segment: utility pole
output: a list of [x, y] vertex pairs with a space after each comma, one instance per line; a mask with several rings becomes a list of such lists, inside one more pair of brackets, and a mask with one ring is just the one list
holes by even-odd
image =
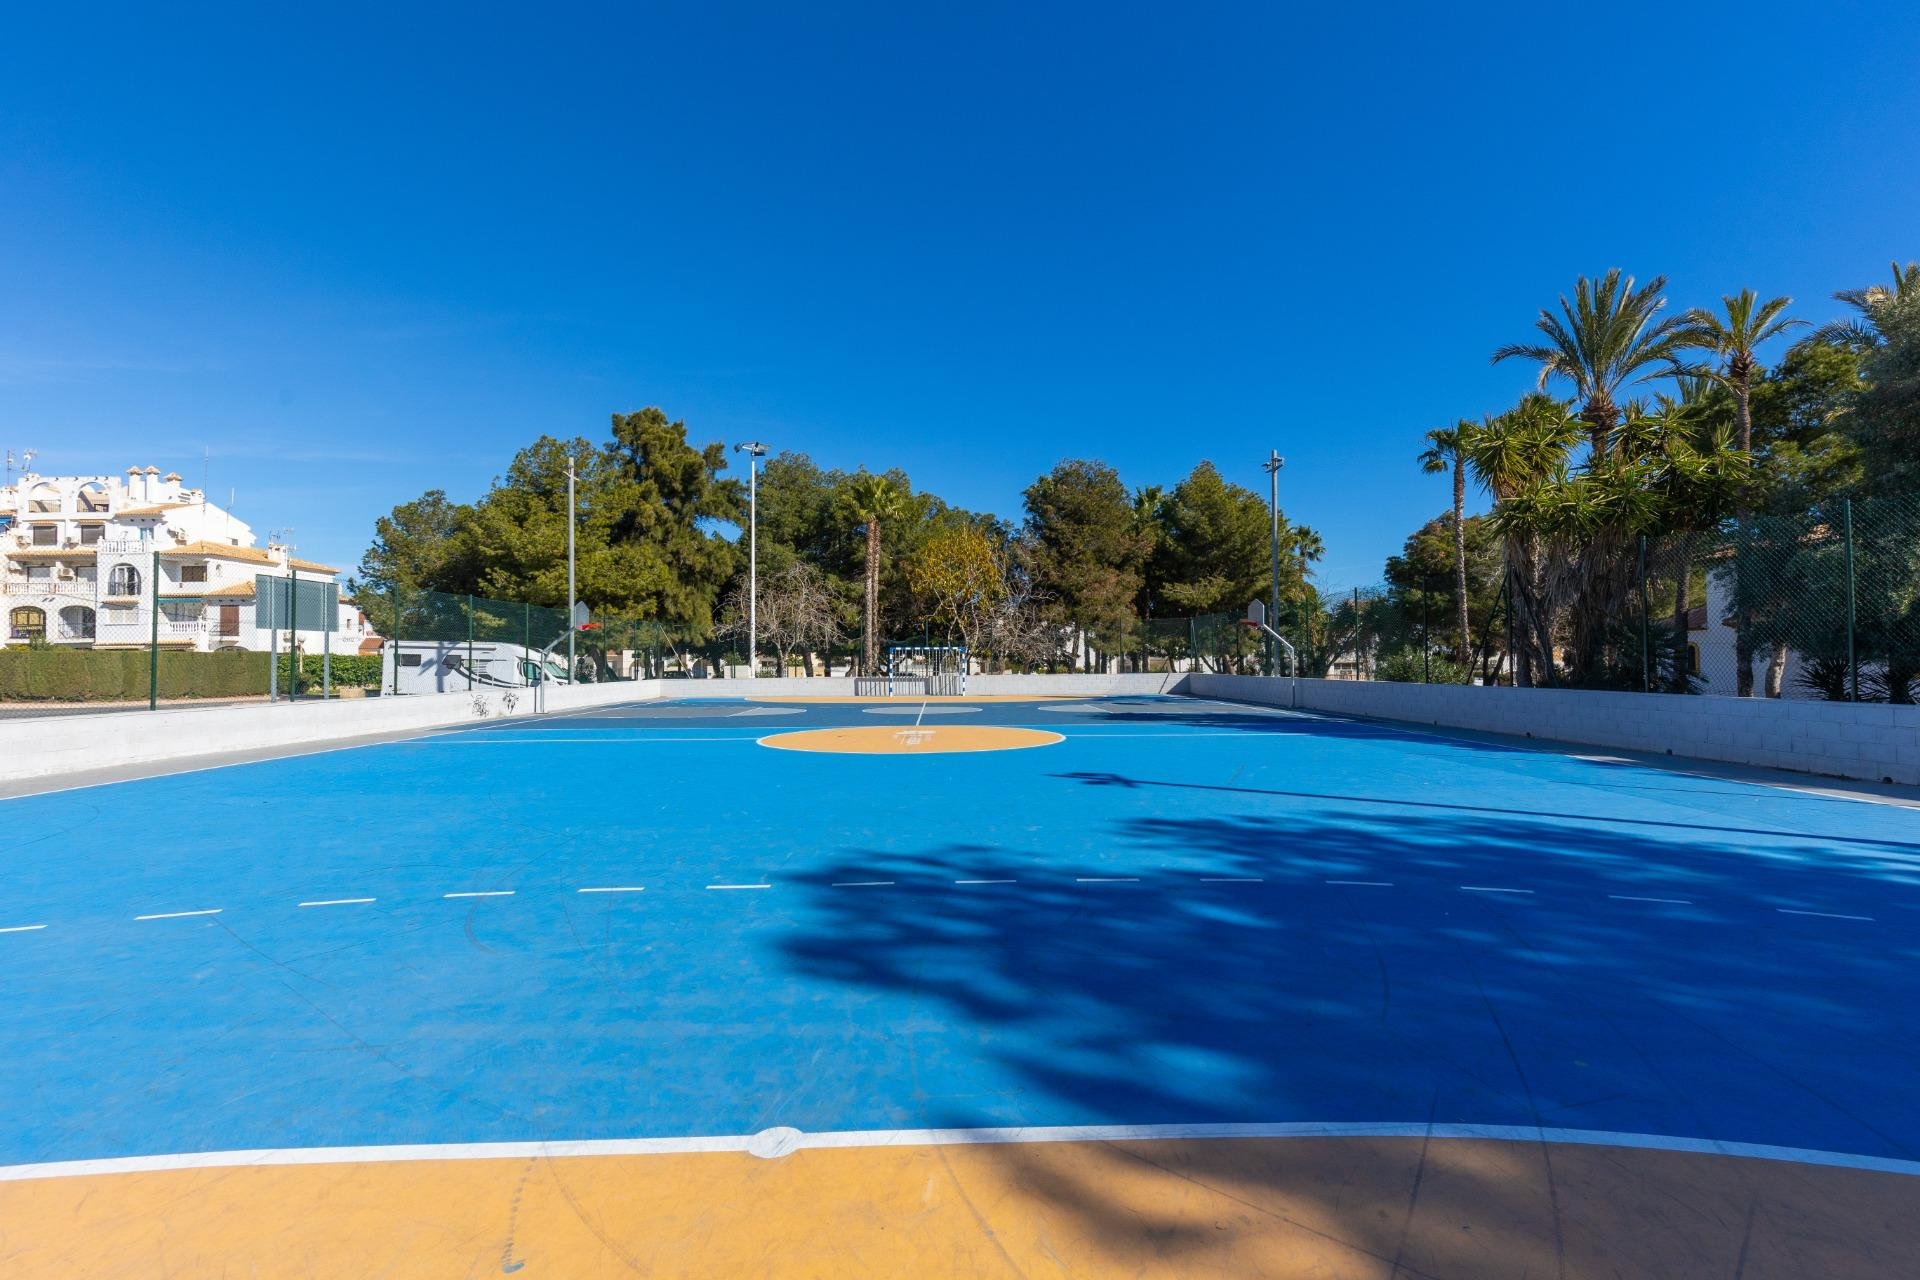
[[1279, 624], [1280, 612], [1280, 571], [1281, 559], [1280, 536], [1280, 519], [1277, 501], [1278, 474], [1284, 465], [1284, 460], [1277, 450], [1271, 450], [1269, 459], [1262, 464], [1262, 468], [1270, 477], [1271, 557], [1271, 587], [1270, 614], [1277, 629]]
[[575, 499], [576, 475], [574, 459], [570, 449], [567, 455], [567, 492], [568, 514], [567, 539], [567, 595], [566, 612], [568, 662], [567, 671], [569, 685], [574, 682], [576, 673], [574, 612], [576, 601]]
[[749, 678], [757, 677], [757, 460], [768, 452], [765, 444], [755, 441], [735, 445], [736, 451], [746, 453], [749, 459], [750, 495], [749, 555], [749, 635], [747, 673]]

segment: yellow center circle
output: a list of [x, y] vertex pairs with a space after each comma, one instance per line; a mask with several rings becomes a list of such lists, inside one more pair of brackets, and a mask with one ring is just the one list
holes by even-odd
[[1062, 734], [1034, 729], [988, 726], [942, 724], [937, 726], [903, 726], [883, 725], [805, 730], [776, 734], [759, 739], [760, 745], [783, 750], [860, 754], [916, 755], [1011, 750], [1052, 745], [1063, 740]]

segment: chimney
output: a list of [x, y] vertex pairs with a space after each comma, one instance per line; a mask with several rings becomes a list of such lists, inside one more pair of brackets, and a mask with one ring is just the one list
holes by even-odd
[[149, 502], [159, 501], [159, 489], [158, 478], [160, 474], [157, 467], [150, 465], [144, 469], [145, 480], [144, 491], [145, 499]]

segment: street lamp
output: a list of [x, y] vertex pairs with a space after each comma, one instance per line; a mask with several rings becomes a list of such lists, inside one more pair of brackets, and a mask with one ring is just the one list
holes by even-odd
[[567, 627], [567, 682], [570, 686], [576, 679], [575, 633], [578, 628], [574, 616], [577, 604], [576, 591], [576, 550], [575, 545], [576, 495], [576, 470], [574, 457], [569, 447], [566, 459], [568, 522], [567, 529], [567, 603], [566, 607]]
[[749, 548], [750, 552], [748, 678], [757, 678], [757, 461], [769, 451], [766, 445], [757, 441], [737, 443], [736, 451], [747, 454], [749, 459], [750, 499]]
[[1284, 464], [1284, 459], [1273, 449], [1268, 460], [1262, 464], [1262, 469], [1270, 475], [1271, 560], [1271, 592], [1270, 609], [1275, 625], [1279, 624], [1280, 612], [1280, 520], [1277, 502], [1278, 475]]

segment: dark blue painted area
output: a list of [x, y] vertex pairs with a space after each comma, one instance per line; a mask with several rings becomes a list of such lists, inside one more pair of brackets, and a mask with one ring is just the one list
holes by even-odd
[[[1920, 813], [1364, 725], [1148, 700], [1073, 712], [1031, 704], [985, 705], [966, 722], [1043, 725], [1069, 735], [1056, 747], [994, 754], [879, 758], [766, 751], [757, 736], [832, 723], [895, 723], [844, 705], [749, 719], [727, 702], [692, 720], [657, 708], [502, 725], [398, 744], [1, 802], [8, 835], [0, 925], [46, 922], [43, 932], [0, 935], [0, 1164], [221, 1148], [741, 1133], [780, 1123], [806, 1129], [1207, 1121], [1432, 1121], [1564, 1125], [1920, 1158]], [[136, 914], [212, 907], [222, 915], [135, 923]], [[1781, 914], [1781, 907], [1873, 916], [1872, 923]], [[376, 905], [298, 909], [298, 901], [362, 896]], [[447, 902], [442, 893], [493, 888], [516, 896]], [[578, 887], [635, 884], [643, 895], [580, 895]], [[1609, 894], [1691, 898], [1691, 907], [1618, 900]], [[1461, 884], [1532, 889], [1532, 896], [1464, 893]], [[1392, 880], [1393, 889], [1329, 886], [1326, 879]], [[723, 893], [705, 884], [765, 882], [773, 889]]]

